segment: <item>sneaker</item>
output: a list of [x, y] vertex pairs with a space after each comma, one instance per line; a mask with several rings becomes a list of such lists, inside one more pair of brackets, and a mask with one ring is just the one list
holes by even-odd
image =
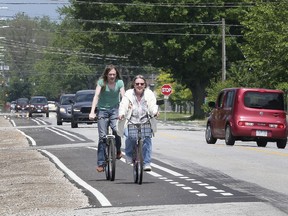
[[118, 160], [122, 158], [123, 154], [122, 156], [122, 152], [118, 152], [116, 158], [117, 160], [118, 158]]
[[96, 169], [97, 172], [104, 172], [104, 167], [100, 165], [100, 167], [99, 165]]
[[149, 171], [153, 170], [152, 169], [150, 165], [149, 164], [145, 164], [147, 165], [144, 165], [143, 170], [148, 172]]
[[128, 157], [127, 155], [126, 158], [126, 163], [128, 164], [132, 164], [132, 158]]

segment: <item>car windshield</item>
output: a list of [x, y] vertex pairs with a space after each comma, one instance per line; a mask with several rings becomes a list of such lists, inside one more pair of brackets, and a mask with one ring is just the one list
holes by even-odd
[[69, 105], [72, 103], [69, 101], [74, 99], [74, 96], [63, 96], [61, 99], [60, 104], [65, 105]]
[[246, 107], [253, 108], [267, 109], [276, 110], [284, 110], [284, 101], [283, 94], [279, 93], [263, 92], [247, 92], [244, 97], [244, 103]]
[[26, 98], [21, 98], [17, 100], [17, 104], [27, 104], [29, 100]]
[[75, 101], [78, 102], [92, 102], [94, 95], [94, 93], [89, 93], [85, 94], [80, 94], [76, 95]]
[[47, 99], [45, 98], [32, 98], [31, 101], [31, 103], [38, 104], [43, 104], [47, 103]]

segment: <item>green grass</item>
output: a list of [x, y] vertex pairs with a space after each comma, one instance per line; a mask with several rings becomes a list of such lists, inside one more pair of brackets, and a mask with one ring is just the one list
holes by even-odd
[[[186, 121], [191, 120], [191, 115], [189, 113], [183, 114], [185, 113], [170, 112], [166, 112], [166, 120], [169, 121]], [[161, 112], [159, 117], [157, 118], [160, 120], [165, 120], [165, 112]]]

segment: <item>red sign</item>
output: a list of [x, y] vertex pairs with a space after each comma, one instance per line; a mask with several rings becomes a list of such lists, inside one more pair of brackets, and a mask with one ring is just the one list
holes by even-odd
[[164, 84], [161, 89], [161, 93], [166, 96], [168, 96], [172, 93], [172, 89], [171, 85], [167, 84]]

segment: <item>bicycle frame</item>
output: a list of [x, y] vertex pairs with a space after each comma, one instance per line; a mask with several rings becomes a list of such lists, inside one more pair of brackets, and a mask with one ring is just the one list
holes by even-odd
[[106, 120], [107, 122], [107, 130], [105, 138], [105, 144], [106, 142], [105, 149], [105, 166], [104, 168], [107, 181], [108, 180], [114, 181], [115, 180], [116, 164], [116, 150], [115, 135], [113, 135], [112, 130], [110, 126], [110, 118], [101, 118]]
[[[152, 131], [151, 129], [151, 125], [149, 121], [151, 119], [148, 119], [148, 121], [144, 123], [139, 123], [135, 124], [129, 120], [128, 121], [132, 124], [128, 125], [128, 136], [135, 135], [134, 133], [133, 135], [132, 129], [137, 130], [137, 136], [136, 145], [133, 146], [133, 153], [132, 157], [133, 169], [133, 173], [134, 183], [142, 184], [143, 176], [143, 142], [146, 134], [150, 136], [151, 136]], [[147, 129], [149, 129], [149, 133], [148, 131]]]

